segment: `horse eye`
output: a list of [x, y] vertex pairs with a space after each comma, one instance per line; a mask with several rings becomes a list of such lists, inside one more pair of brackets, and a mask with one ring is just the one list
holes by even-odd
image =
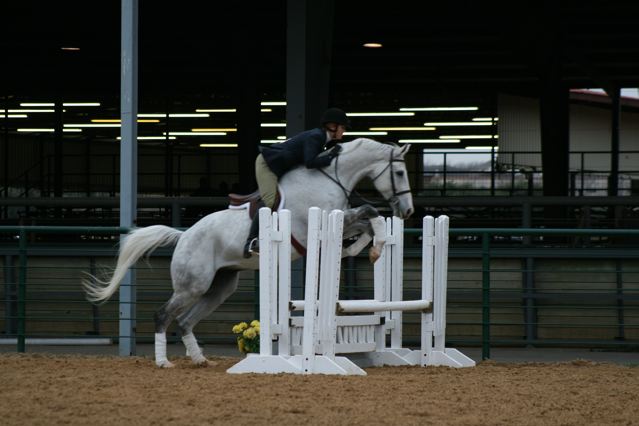
[[404, 171], [400, 170], [398, 171], [396, 171], [396, 175], [400, 177], [404, 176]]

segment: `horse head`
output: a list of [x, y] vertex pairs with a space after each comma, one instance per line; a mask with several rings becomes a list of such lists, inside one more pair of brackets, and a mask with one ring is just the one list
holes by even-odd
[[391, 207], [394, 215], [404, 219], [410, 216], [414, 212], [414, 208], [404, 156], [410, 150], [410, 145], [404, 145], [402, 148], [396, 145], [384, 144], [362, 138], [362, 147], [367, 146], [364, 150], [359, 150], [366, 152], [366, 175], [372, 182], [378, 192], [384, 197]]

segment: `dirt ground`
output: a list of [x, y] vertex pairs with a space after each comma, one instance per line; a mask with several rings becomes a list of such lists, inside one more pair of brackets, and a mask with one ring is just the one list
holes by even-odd
[[231, 358], [215, 358], [217, 365], [206, 368], [193, 367], [187, 358], [175, 358], [176, 368], [168, 370], [156, 369], [149, 358], [74, 355], [0, 354], [0, 425], [45, 425], [58, 424], [81, 425], [126, 424], [219, 425], [379, 425], [383, 424], [524, 425], [639, 425], [639, 366], [626, 366], [579, 361], [551, 364], [502, 364], [486, 361], [474, 368], [462, 369], [406, 367], [367, 369], [368, 377], [268, 375], [228, 375], [225, 370], [239, 360]]

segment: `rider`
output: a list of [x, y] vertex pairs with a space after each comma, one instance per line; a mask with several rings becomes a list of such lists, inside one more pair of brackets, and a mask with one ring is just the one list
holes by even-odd
[[[261, 198], [265, 206], [274, 210], [277, 192], [277, 181], [288, 171], [302, 164], [309, 168], [321, 168], [329, 165], [334, 157], [339, 153], [342, 147], [338, 145], [346, 129], [350, 126], [350, 122], [345, 112], [338, 108], [330, 108], [322, 114], [321, 127], [303, 132], [281, 143], [261, 148], [261, 154], [258, 155], [255, 163], [256, 177]], [[255, 214], [243, 252], [244, 258], [250, 258], [255, 248], [259, 231], [259, 214]]]

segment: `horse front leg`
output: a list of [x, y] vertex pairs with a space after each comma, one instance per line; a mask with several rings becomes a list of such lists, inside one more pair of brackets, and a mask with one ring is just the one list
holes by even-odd
[[369, 250], [369, 259], [372, 264], [381, 256], [381, 251], [385, 243], [385, 219], [381, 217], [376, 209], [369, 205], [364, 205], [357, 208], [351, 209], [345, 211], [344, 220], [345, 238], [358, 235], [358, 239], [348, 247], [343, 250], [342, 257], [358, 255], [367, 245], [370, 241], [374, 239], [374, 244]]

